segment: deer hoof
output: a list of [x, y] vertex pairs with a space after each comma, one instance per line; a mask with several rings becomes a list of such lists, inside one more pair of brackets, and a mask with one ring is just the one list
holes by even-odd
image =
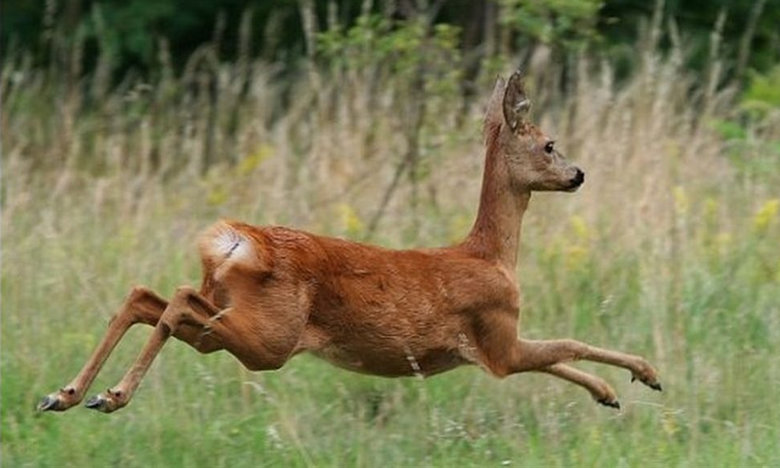
[[620, 404], [618, 400], [601, 399], [596, 401], [598, 402], [598, 403], [603, 405], [617, 409], [620, 409]]
[[107, 400], [100, 395], [95, 395], [88, 400], [85, 404], [85, 407], [91, 409], [102, 410], [106, 406]]
[[57, 411], [65, 409], [61, 406], [59, 398], [57, 396], [49, 395], [44, 397], [37, 406], [37, 410], [42, 412], [45, 411]]
[[93, 409], [105, 413], [110, 413], [114, 411], [120, 407], [111, 399], [107, 398], [103, 395], [95, 395], [88, 400], [85, 404], [85, 408]]
[[82, 400], [75, 388], [71, 386], [67, 386], [54, 393], [48, 395], [42, 399], [36, 407], [38, 411], [64, 411], [77, 404]]
[[106, 391], [92, 397], [85, 403], [85, 408], [93, 409], [105, 413], [111, 413], [123, 407], [127, 404], [129, 399], [122, 391], [109, 389]]
[[637, 380], [640, 380], [644, 384], [652, 389], [656, 391], [663, 391], [662, 385], [657, 380], [653, 379], [638, 377], [632, 374], [631, 381], [632, 383]]

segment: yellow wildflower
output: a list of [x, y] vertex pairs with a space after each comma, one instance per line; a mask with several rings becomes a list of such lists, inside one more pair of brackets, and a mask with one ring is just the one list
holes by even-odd
[[780, 199], [774, 198], [766, 201], [756, 213], [753, 220], [754, 229], [758, 232], [763, 232], [767, 230], [769, 226], [776, 217], [780, 208]]
[[211, 189], [208, 193], [207, 198], [207, 202], [213, 206], [217, 206], [221, 205], [227, 201], [229, 197], [227, 190], [223, 187], [217, 186]]
[[338, 209], [342, 223], [346, 232], [350, 236], [356, 236], [363, 232], [364, 228], [364, 224], [352, 206], [346, 203], [338, 204]]
[[580, 268], [583, 266], [588, 255], [588, 250], [586, 247], [579, 245], [570, 245], [566, 247], [565, 254], [565, 267], [569, 270], [575, 270]]
[[669, 411], [665, 411], [662, 415], [662, 427], [665, 433], [669, 436], [674, 436], [680, 429], [678, 424], [674, 413]]
[[582, 241], [587, 241], [590, 237], [590, 231], [585, 221], [582, 217], [578, 215], [573, 215], [570, 221], [576, 238]]
[[265, 160], [273, 154], [273, 148], [267, 144], [262, 144], [252, 153], [241, 160], [237, 168], [238, 175], [246, 175], [252, 172]]
[[682, 216], [686, 215], [688, 213], [690, 202], [684, 187], [680, 186], [676, 186], [673, 190], [674, 205], [676, 214]]

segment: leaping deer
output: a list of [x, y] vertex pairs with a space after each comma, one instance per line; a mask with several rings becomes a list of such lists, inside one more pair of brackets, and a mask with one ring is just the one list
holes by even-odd
[[252, 371], [279, 369], [294, 355], [307, 351], [348, 370], [388, 377], [437, 374], [465, 364], [476, 364], [498, 377], [529, 371], [545, 372], [586, 388], [598, 403], [619, 409], [615, 391], [603, 379], [569, 366], [568, 361], [587, 360], [622, 367], [652, 389], [661, 390], [655, 369], [639, 356], [600, 348], [573, 339], [529, 340], [518, 337], [519, 297], [515, 276], [521, 222], [533, 191], [575, 191], [584, 181], [584, 172], [567, 162], [544, 133], [527, 120], [529, 105], [519, 72], [506, 81], [498, 79], [489, 103], [484, 124], [486, 157], [479, 210], [473, 228], [462, 244], [436, 249], [391, 250], [282, 227], [258, 227], [232, 221], [220, 221], [205, 231], [198, 243], [204, 272], [200, 291], [182, 285], [169, 302], [145, 287], [134, 287], [109, 326], [106, 335], [73, 382], [39, 402], [39, 410], [64, 411], [79, 403], [113, 348], [132, 324], [145, 323], [155, 328], [140, 355], [118, 385], [87, 400], [86, 407], [109, 413], [127, 405], [153, 360], [171, 335], [205, 354], [225, 349]]

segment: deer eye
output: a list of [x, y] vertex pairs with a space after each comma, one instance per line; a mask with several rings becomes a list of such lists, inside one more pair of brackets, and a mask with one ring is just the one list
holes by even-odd
[[550, 141], [546, 143], [544, 147], [544, 151], [549, 154], [553, 152], [554, 148], [554, 142], [552, 141]]

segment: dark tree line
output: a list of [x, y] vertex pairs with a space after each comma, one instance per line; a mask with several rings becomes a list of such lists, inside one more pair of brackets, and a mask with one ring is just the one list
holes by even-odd
[[[555, 51], [570, 51], [590, 47], [616, 56], [629, 55], [642, 24], [646, 24], [659, 4], [663, 8], [666, 30], [670, 27], [680, 31], [680, 40], [691, 58], [690, 67], [700, 67], [706, 62], [713, 31], [722, 33], [721, 52], [734, 63], [733, 73], [740, 75], [748, 68], [766, 70], [780, 59], [780, 0], [669, 0], [661, 3], [641, 0], [380, 0], [3, 0], [0, 4], [2, 54], [29, 53], [40, 66], [64, 60], [57, 51], [79, 44], [82, 60], [81, 70], [88, 72], [94, 68], [98, 51], [112, 55], [113, 73], [121, 77], [130, 70], [145, 75], [158, 64], [161, 47], [169, 55], [174, 69], [180, 69], [199, 46], [207, 42], [216, 47], [221, 60], [235, 60], [242, 54], [290, 64], [306, 54], [307, 45], [301, 13], [307, 6], [316, 13], [314, 27], [318, 32], [336, 27], [348, 29], [362, 14], [380, 15], [399, 22], [413, 20], [422, 16], [431, 23], [453, 25], [459, 29], [459, 47], [464, 54], [481, 55], [522, 50], [525, 46], [545, 42]], [[671, 45], [666, 36], [661, 42], [662, 47]]]

